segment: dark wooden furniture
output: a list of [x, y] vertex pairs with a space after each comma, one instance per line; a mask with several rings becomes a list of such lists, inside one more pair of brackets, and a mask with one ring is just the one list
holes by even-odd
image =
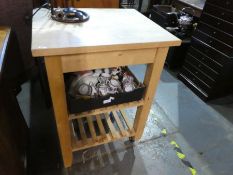
[[190, 7], [194, 9], [195, 11], [195, 13], [193, 13], [193, 11], [189, 9], [186, 10], [186, 12], [187, 12], [198, 18], [200, 17], [206, 0], [150, 0], [149, 7], [149, 9], [151, 9], [154, 7], [152, 6], [157, 4], [164, 5], [171, 5], [176, 8], [176, 9], [181, 10], [185, 7]]
[[[170, 47], [169, 50], [167, 57], [165, 61], [165, 65], [166, 65], [168, 69], [180, 69], [182, 66], [183, 65], [185, 56], [187, 51], [190, 46], [191, 41], [190, 37], [186, 37], [188, 38], [182, 39], [182, 42], [180, 46], [178, 47]], [[178, 36], [177, 36], [178, 38], [180, 37]]]
[[[79, 1], [75, 0], [59, 0], [58, 2], [58, 6], [59, 4], [63, 4], [63, 6], [67, 6], [68, 5], [79, 8], [88, 8], [92, 7], [93, 8], [119, 8], [119, 0], [77, 0]], [[62, 2], [63, 1], [65, 2]]]
[[[165, 63], [166, 66], [170, 69], [174, 69], [181, 68], [182, 64], [183, 64], [186, 53], [190, 45], [191, 41], [191, 40], [190, 36], [183, 36], [178, 32], [173, 32], [173, 34], [182, 40], [181, 46], [177, 47], [170, 47], [169, 50]], [[150, 19], [162, 27], [166, 29], [166, 27], [174, 27], [178, 26], [177, 21], [170, 17], [169, 16], [168, 14], [176, 11], [177, 9], [175, 8], [171, 5], [154, 5], [150, 12], [151, 12], [151, 16]]]
[[200, 19], [200, 21], [194, 34], [192, 38], [192, 43], [185, 60], [185, 63], [178, 77], [192, 90], [199, 96], [203, 99], [206, 100], [222, 96], [233, 91], [233, 17], [233, 4], [232, 0], [207, 0], [207, 1]]
[[0, 175], [22, 175], [26, 174], [26, 154], [28, 139], [28, 130], [27, 126], [20, 109], [16, 97], [16, 90], [19, 86], [19, 82], [17, 80], [17, 71], [14, 70], [14, 65], [20, 64], [20, 55], [17, 60], [12, 53], [17, 47], [16, 45], [17, 41], [11, 33], [8, 28], [0, 28]]
[[[5, 51], [3, 48], [1, 52], [3, 58], [1, 59], [5, 58], [5, 64], [7, 65], [4, 70], [4, 79], [7, 79], [8, 83], [10, 83], [10, 84], [12, 88], [16, 88], [20, 86], [25, 80], [26, 82], [26, 78], [24, 75], [25, 73], [23, 59], [21, 55], [18, 39], [15, 33], [9, 29], [5, 27], [0, 27], [0, 31], [2, 32], [2, 36], [5, 44]], [[5, 38], [3, 33], [5, 33], [2, 31], [6, 31], [7, 35], [7, 37]]]
[[190, 7], [194, 9], [194, 14], [192, 10], [186, 9], [190, 11], [187, 11], [187, 12], [199, 18], [201, 15], [206, 0], [174, 0], [173, 2], [173, 6], [180, 10], [186, 7]]
[[21, 52], [24, 65], [24, 70], [28, 72], [24, 74], [29, 74], [34, 67], [34, 60], [32, 60], [31, 52], [30, 47], [31, 49], [31, 25], [32, 5], [33, 0], [15, 0], [17, 1], [9, 0], [1, 0], [0, 3], [0, 25], [3, 26], [10, 26], [11, 28], [16, 34], [19, 41], [20, 52]]

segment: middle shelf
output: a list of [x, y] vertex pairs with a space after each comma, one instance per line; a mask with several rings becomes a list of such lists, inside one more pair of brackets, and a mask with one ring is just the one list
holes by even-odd
[[70, 121], [71, 128], [72, 142], [72, 151], [76, 151], [103, 144], [107, 143], [127, 137], [131, 137], [134, 136], [135, 132], [133, 128], [133, 124], [130, 121], [126, 115], [124, 111], [120, 110], [121, 111], [114, 111], [107, 113], [98, 114], [94, 116], [90, 116], [76, 119]]
[[95, 115], [103, 113], [105, 113], [117, 110], [122, 110], [127, 108], [136, 107], [144, 105], [144, 100], [142, 99], [143, 100], [134, 101], [126, 103], [119, 104], [106, 107], [104, 107], [97, 109], [90, 110], [88, 111], [75, 114], [70, 114], [69, 116], [69, 120], [72, 120], [85, 117], [88, 116]]
[[66, 86], [66, 95], [67, 103], [69, 114], [69, 120], [77, 118], [88, 115], [89, 112], [91, 115], [95, 115], [102, 111], [102, 113], [109, 112], [109, 110], [117, 110], [117, 108], [126, 107], [140, 106], [142, 102], [146, 88], [146, 86], [138, 80], [128, 67], [124, 67], [112, 68], [98, 69], [94, 70], [90, 70], [79, 72], [68, 73], [64, 75], [64, 78]]

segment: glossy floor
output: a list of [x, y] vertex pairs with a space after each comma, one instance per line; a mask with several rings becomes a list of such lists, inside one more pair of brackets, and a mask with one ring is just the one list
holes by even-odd
[[[28, 163], [29, 167], [29, 174], [34, 175], [67, 175], [102, 174], [127, 175], [131, 174], [140, 175], [144, 174], [173, 175], [189, 175], [190, 173], [188, 169], [177, 157], [176, 153], [170, 143], [171, 140], [175, 140], [180, 146], [189, 161], [197, 170], [198, 174], [212, 175], [231, 175], [233, 171], [233, 129], [232, 125], [233, 119], [233, 97], [229, 97], [213, 101], [207, 104], [202, 101], [184, 85], [167, 71], [165, 69], [162, 74], [160, 83], [151, 110], [144, 134], [140, 141], [133, 144], [126, 140], [100, 146], [76, 153], [74, 163], [72, 167], [66, 170], [62, 166], [55, 124], [53, 116], [52, 110], [46, 107], [44, 98], [37, 80], [30, 84], [25, 84], [22, 91], [19, 96], [19, 100], [24, 114], [30, 123], [31, 139], [31, 143], [29, 159]], [[144, 65], [130, 67], [139, 79], [143, 79], [145, 69]], [[135, 109], [131, 109], [126, 112], [132, 119]], [[161, 129], [167, 129], [167, 136], [161, 136]]]

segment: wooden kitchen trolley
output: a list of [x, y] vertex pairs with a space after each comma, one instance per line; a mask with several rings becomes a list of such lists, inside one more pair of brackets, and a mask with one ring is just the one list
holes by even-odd
[[[50, 10], [42, 9], [33, 17], [32, 38], [32, 53], [34, 57], [44, 57], [52, 100], [54, 112], [61, 150], [65, 167], [71, 167], [73, 158], [72, 152], [106, 143], [126, 137], [129, 137], [137, 140], [141, 138], [148, 116], [167, 53], [170, 46], [177, 46], [181, 44], [180, 40], [135, 10], [131, 9], [81, 9], [89, 14], [90, 18], [88, 22], [77, 24], [66, 24], [53, 21], [50, 17]], [[147, 64], [147, 68], [143, 84], [146, 86], [145, 94], [141, 100], [97, 109], [76, 114], [70, 114], [67, 109], [67, 105], [64, 78], [64, 73], [104, 68], [132, 65]], [[131, 124], [125, 113], [124, 109], [137, 106], [137, 110], [134, 122]], [[84, 130], [88, 126], [90, 133], [90, 138]], [[75, 131], [78, 127], [79, 131], [79, 137]], [[99, 135], [95, 130], [98, 125]]]

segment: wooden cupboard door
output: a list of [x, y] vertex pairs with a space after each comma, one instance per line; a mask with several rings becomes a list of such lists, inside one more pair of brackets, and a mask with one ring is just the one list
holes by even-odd
[[21, 52], [23, 59], [25, 70], [30, 70], [33, 66], [34, 64], [31, 53], [31, 27], [32, 23], [30, 18], [32, 14], [32, 0], [0, 0], [0, 25], [3, 26], [9, 26], [16, 34], [19, 41], [20, 52]]
[[14, 34], [8, 28], [0, 27], [0, 54], [1, 58], [0, 69], [0, 175], [22, 175], [26, 174], [26, 171], [28, 140], [29, 131], [23, 116], [21, 112], [20, 107], [16, 98], [16, 93], [19, 88], [18, 82], [18, 75], [21, 71], [22, 64], [20, 60], [20, 56], [17, 54], [19, 49], [17, 44], [17, 40]]
[[70, 5], [77, 8], [119, 8], [119, 0], [69, 0], [69, 5]]
[[16, 98], [11, 90], [4, 87], [0, 86], [0, 175], [24, 175], [26, 172], [26, 159], [28, 139], [28, 129], [25, 121], [23, 117]]

